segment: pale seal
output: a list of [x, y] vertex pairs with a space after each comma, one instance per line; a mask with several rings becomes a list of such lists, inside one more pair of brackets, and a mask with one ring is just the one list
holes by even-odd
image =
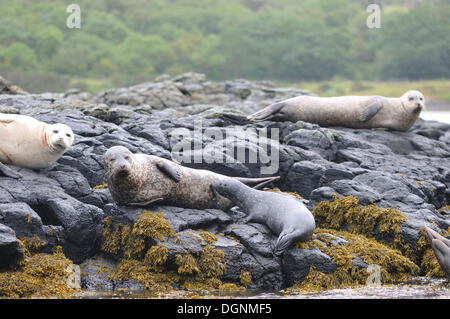
[[442, 236], [428, 227], [424, 227], [429, 241], [437, 259], [442, 269], [446, 275], [448, 280], [450, 281], [450, 240]]
[[19, 178], [21, 176], [3, 164], [7, 164], [34, 169], [39, 169], [47, 167], [59, 159], [71, 146], [74, 140], [74, 134], [69, 126], [62, 124], [48, 124], [28, 116], [11, 114], [0, 114], [0, 172], [9, 177]]
[[236, 180], [223, 180], [212, 183], [211, 187], [215, 193], [227, 198], [234, 204], [242, 209], [248, 215], [245, 222], [254, 222], [264, 224], [275, 234], [279, 236], [273, 253], [278, 256], [283, 254], [286, 249], [296, 242], [301, 241], [306, 241], [310, 239], [315, 228], [315, 221], [311, 212], [305, 207], [303, 203], [291, 195], [275, 192], [268, 192], [253, 189]]
[[322, 98], [324, 97], [302, 96], [296, 97], [273, 104], [249, 116], [248, 119], [252, 121], [259, 121], [268, 119], [282, 121], [303, 121], [318, 124], [322, 126], [340, 126], [352, 128], [384, 128], [401, 131], [406, 131], [414, 124], [424, 107], [424, 97], [421, 92], [414, 90], [408, 91], [399, 98], [389, 98], [378, 96], [346, 96]]
[[[107, 150], [104, 156], [104, 166], [109, 190], [117, 204], [123, 206], [127, 205], [134, 206], [146, 206], [157, 202], [173, 206], [198, 209], [219, 209], [226, 210], [232, 206], [231, 202], [225, 198], [216, 198], [209, 186], [215, 181], [232, 178], [206, 170], [202, 170], [185, 167], [166, 159], [157, 156], [142, 154], [134, 154], [124, 146], [114, 146]], [[258, 178], [236, 178], [255, 187], [260, 187], [278, 179], [280, 177]]]

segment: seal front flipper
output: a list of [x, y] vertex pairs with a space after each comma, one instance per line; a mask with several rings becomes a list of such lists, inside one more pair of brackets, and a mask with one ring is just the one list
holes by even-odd
[[127, 206], [132, 206], [145, 207], [156, 202], [161, 201], [164, 199], [162, 198], [157, 198], [152, 200], [144, 202], [138, 202], [128, 203]]
[[2, 163], [0, 163], [0, 173], [5, 176], [8, 177], [14, 178], [15, 179], [19, 179], [24, 177], [20, 174], [14, 171]]
[[374, 99], [374, 101], [373, 101], [364, 108], [362, 113], [359, 119], [362, 122], [366, 122], [373, 118], [382, 108], [383, 104], [381, 99]]
[[273, 115], [277, 113], [285, 106], [285, 102], [279, 102], [274, 104], [273, 104], [255, 113], [248, 116], [247, 119], [251, 121], [261, 121], [265, 120], [269, 118]]
[[0, 114], [0, 123], [4, 124], [8, 124], [14, 121], [14, 119], [10, 118], [9, 118], [3, 114]]
[[180, 180], [180, 175], [178, 171], [173, 167], [168, 164], [169, 163], [163, 162], [159, 162], [155, 165], [157, 165], [158, 169], [164, 173], [173, 180], [178, 183]]

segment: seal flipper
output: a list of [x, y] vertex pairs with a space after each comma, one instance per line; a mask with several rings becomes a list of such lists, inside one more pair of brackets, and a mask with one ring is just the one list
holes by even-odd
[[6, 124], [10, 123], [14, 121], [14, 119], [10, 117], [8, 117], [8, 114], [0, 113], [0, 123]]
[[450, 280], [450, 240], [442, 236], [428, 227], [424, 227], [429, 241], [437, 259], [443, 271], [446, 273], [448, 280]]
[[267, 119], [273, 115], [278, 112], [285, 106], [285, 102], [278, 102], [267, 107], [248, 116], [247, 119], [251, 121], [262, 121]]
[[433, 239], [431, 245], [435, 254], [437, 260], [442, 269], [445, 273], [449, 281], [450, 279], [450, 248], [447, 244], [442, 241], [438, 239]]
[[382, 100], [381, 102], [380, 99], [375, 99], [375, 100], [365, 107], [359, 119], [362, 122], [366, 122], [370, 120], [372, 118], [380, 111], [383, 106]]
[[132, 206], [145, 207], [151, 204], [156, 202], [161, 201], [164, 199], [162, 198], [158, 198], [148, 201], [140, 203], [136, 202], [126, 204], [129, 206]]
[[298, 237], [299, 236], [295, 236], [295, 232], [291, 233], [286, 233], [282, 232], [279, 236], [275, 247], [274, 253], [277, 257], [278, 256], [282, 255], [291, 245]]
[[273, 176], [275, 177], [259, 178], [244, 178], [236, 177], [234, 178], [246, 185], [251, 187], [255, 189], [262, 189], [262, 187], [280, 179], [280, 176]]
[[163, 162], [158, 162], [157, 165], [158, 169], [164, 173], [173, 180], [178, 183], [180, 180], [180, 175], [178, 171], [173, 167], [168, 164], [169, 163]]
[[24, 177], [20, 174], [14, 171], [2, 163], [0, 161], [0, 174], [1, 172], [4, 176], [9, 177], [16, 179], [19, 179]]

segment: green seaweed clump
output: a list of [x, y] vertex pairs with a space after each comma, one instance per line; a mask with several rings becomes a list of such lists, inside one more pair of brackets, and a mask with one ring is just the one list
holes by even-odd
[[143, 211], [140, 215], [138, 219], [133, 226], [132, 235], [142, 236], [148, 238], [156, 238], [161, 241], [165, 241], [165, 237], [176, 237], [177, 235], [173, 229], [170, 224], [164, 217], [164, 213], [152, 213], [147, 211]]
[[66, 298], [73, 297], [77, 290], [72, 288], [68, 285], [68, 279], [73, 273], [73, 263], [65, 257], [60, 246], [57, 246], [53, 254], [44, 254], [40, 253], [25, 257], [20, 268], [16, 271], [0, 273], [0, 297], [13, 298]]
[[220, 279], [226, 270], [226, 265], [222, 262], [226, 254], [221, 250], [210, 245], [204, 246], [200, 256], [195, 259], [198, 266], [199, 271], [192, 275], [183, 277], [184, 282], [182, 287], [188, 290], [209, 290], [218, 289], [222, 284]]
[[213, 234], [209, 233], [211, 232], [203, 231], [198, 232], [203, 239], [203, 240], [210, 244], [217, 242], [218, 238]]
[[242, 285], [247, 287], [253, 284], [252, 280], [251, 273], [247, 271], [246, 272], [242, 271], [240, 277], [240, 281]]
[[132, 228], [128, 225], [120, 224], [113, 224], [113, 220], [111, 216], [105, 217], [105, 228], [103, 233], [104, 241], [102, 246], [102, 250], [107, 253], [117, 255], [120, 251], [124, 251], [124, 256], [129, 259], [136, 258], [140, 259], [143, 255], [146, 247], [146, 239], [150, 239], [155, 238], [161, 241], [164, 241], [166, 237], [176, 237], [177, 233], [173, 229], [168, 221], [164, 217], [163, 213], [152, 213], [144, 210], [139, 216]]
[[98, 185], [93, 187], [94, 190], [104, 189], [108, 188], [108, 184], [107, 183], [103, 181], [102, 184]]
[[197, 262], [195, 258], [192, 254], [186, 254], [184, 255], [178, 254], [177, 253], [175, 262], [178, 266], [178, 273], [184, 275], [190, 275], [194, 273], [200, 273], [200, 270], [198, 266]]
[[315, 218], [317, 226], [323, 228], [339, 230], [345, 230], [351, 233], [364, 235], [368, 238], [375, 238], [392, 247], [400, 250], [406, 253], [409, 257], [414, 259], [415, 255], [411, 248], [404, 244], [401, 225], [407, 222], [407, 218], [398, 209], [378, 207], [374, 204], [362, 207], [359, 206], [359, 201], [355, 196], [337, 197], [335, 194], [335, 200], [331, 202], [327, 201], [323, 201], [318, 204], [312, 212]]
[[205, 241], [209, 244], [203, 247], [202, 252], [195, 256], [190, 253], [175, 255], [175, 265], [179, 267], [173, 271], [173, 265], [167, 265], [168, 257], [168, 248], [161, 243], [155, 244], [155, 240], [164, 241], [168, 237], [175, 237], [174, 243], [178, 235], [173, 229], [162, 213], [155, 214], [150, 212], [144, 211], [138, 218], [132, 227], [121, 224], [114, 224], [111, 217], [105, 218], [104, 241], [102, 249], [108, 253], [117, 254], [123, 251], [123, 257], [114, 271], [110, 274], [110, 278], [122, 282], [126, 280], [135, 280], [144, 285], [145, 289], [156, 291], [172, 292], [174, 283], [182, 283], [184, 288], [188, 290], [209, 290], [218, 289], [222, 284], [220, 278], [226, 270], [223, 260], [226, 253], [210, 245], [217, 240], [217, 236], [205, 231], [200, 231], [198, 238]]
[[[353, 234], [348, 232], [317, 228], [315, 231], [315, 239], [307, 242], [306, 243], [308, 249], [319, 248], [321, 251], [330, 256], [337, 266], [337, 270], [330, 274], [326, 274], [311, 266], [309, 273], [302, 282], [288, 289], [288, 292], [292, 292], [319, 291], [325, 289], [332, 289], [350, 287], [366, 284], [369, 274], [366, 267], [362, 267], [354, 262], [358, 256], [364, 264], [371, 265], [375, 265], [379, 266], [382, 284], [393, 283], [401, 283], [410, 281], [413, 275], [418, 273], [419, 267], [400, 252], [374, 240], [361, 235]], [[338, 237], [345, 239], [346, 244], [334, 244], [331, 242]]]
[[33, 237], [26, 237], [20, 238], [21, 245], [23, 249], [26, 256], [30, 256], [37, 253], [41, 252], [42, 250], [47, 244], [46, 242], [36, 235], [31, 236]]

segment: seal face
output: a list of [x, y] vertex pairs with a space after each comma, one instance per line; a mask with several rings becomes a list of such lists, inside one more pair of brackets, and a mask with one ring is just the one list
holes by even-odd
[[402, 131], [406, 131], [414, 124], [424, 107], [425, 99], [421, 92], [414, 90], [410, 90], [405, 93], [399, 98], [389, 98], [378, 96], [346, 96], [325, 98], [309, 96], [301, 96], [289, 99], [269, 106], [249, 116], [248, 119], [254, 121], [260, 121], [269, 119], [279, 121], [303, 121], [318, 124], [322, 126], [340, 126], [354, 128], [383, 128]]
[[0, 114], [0, 161], [4, 164], [9, 164], [32, 169], [39, 169], [47, 167], [51, 164], [56, 161], [72, 146], [74, 139], [74, 134], [70, 127], [64, 124], [48, 124], [37, 120], [28, 116], [20, 115]]
[[273, 253], [278, 256], [283, 254], [287, 248], [298, 241], [306, 241], [310, 239], [315, 228], [315, 222], [312, 213], [298, 200], [294, 197], [287, 194], [261, 191], [253, 189], [236, 180], [229, 179], [213, 182], [211, 186], [214, 192], [229, 199], [234, 204], [240, 207], [248, 216], [245, 222], [254, 222], [264, 224], [275, 234], [279, 236]]
[[442, 269], [446, 275], [448, 280], [450, 281], [450, 240], [442, 236], [428, 227], [424, 227], [429, 241], [437, 259]]
[[[221, 209], [225, 210], [231, 207], [231, 202], [223, 197], [216, 198], [210, 187], [212, 182], [219, 180], [233, 178], [205, 170], [201, 170], [184, 167], [166, 159], [151, 155], [139, 154], [134, 154], [124, 146], [114, 146], [107, 150], [104, 156], [104, 166], [109, 189], [115, 201], [120, 205], [146, 206], [158, 202], [179, 207], [199, 209]], [[260, 187], [277, 179], [278, 177], [271, 178], [241, 179], [245, 182]]]

